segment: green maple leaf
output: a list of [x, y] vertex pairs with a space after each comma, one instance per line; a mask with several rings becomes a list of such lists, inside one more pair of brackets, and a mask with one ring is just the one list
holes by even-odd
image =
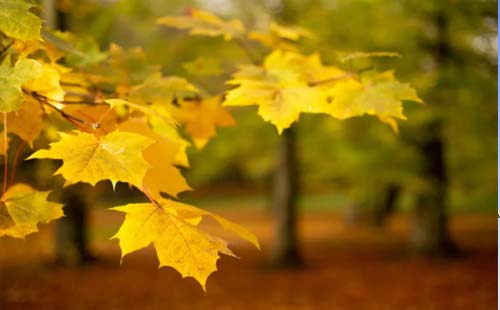
[[31, 12], [29, 10], [35, 5], [19, 0], [0, 0], [0, 31], [4, 33], [6, 36], [21, 40], [43, 40], [40, 34], [41, 26], [41, 19]]
[[41, 65], [37, 61], [29, 59], [18, 60], [14, 66], [11, 65], [10, 57], [6, 57], [0, 66], [0, 112], [9, 112], [18, 110], [23, 100], [23, 96], [21, 86], [25, 83], [38, 77], [42, 72]]

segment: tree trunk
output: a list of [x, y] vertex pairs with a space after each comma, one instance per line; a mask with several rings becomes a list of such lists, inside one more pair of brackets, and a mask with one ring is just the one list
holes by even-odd
[[[84, 264], [93, 260], [93, 256], [89, 253], [87, 239], [87, 210], [86, 201], [83, 196], [82, 185], [70, 188], [66, 188], [62, 190], [62, 200], [65, 205], [63, 209], [65, 216], [57, 222], [55, 250], [56, 256], [56, 263], [61, 264], [75, 263]], [[42, 0], [43, 14], [48, 27], [63, 31], [67, 30], [67, 15], [58, 9], [58, 0]]]
[[[422, 125], [421, 132], [422, 138], [416, 143], [423, 159], [422, 175], [428, 182], [427, 188], [420, 193], [417, 199], [411, 242], [413, 249], [422, 254], [436, 255], [451, 255], [456, 254], [457, 248], [450, 236], [448, 227], [446, 202], [447, 186], [445, 155], [445, 142], [442, 137], [443, 120], [439, 117]], [[434, 22], [438, 35], [432, 51], [436, 60], [437, 70], [442, 70], [443, 66], [450, 65], [452, 51], [450, 47], [448, 31], [449, 23], [445, 6], [433, 15]], [[442, 87], [446, 87], [445, 78], [440, 72], [437, 83]], [[434, 95], [435, 104], [439, 104], [439, 101], [444, 99]]]
[[394, 183], [390, 183], [385, 186], [383, 199], [376, 204], [373, 211], [374, 215], [373, 217], [374, 223], [377, 227], [383, 227], [388, 217], [395, 212], [397, 199], [401, 190], [401, 185]]
[[373, 181], [363, 185], [363, 192], [347, 210], [346, 219], [347, 224], [352, 225], [360, 225], [358, 224], [372, 225], [381, 228], [383, 227], [388, 217], [395, 212], [397, 199], [401, 190], [401, 185], [394, 183], [388, 183], [377, 187]]
[[411, 240], [413, 248], [419, 253], [430, 255], [448, 255], [455, 254], [457, 249], [450, 237], [448, 227], [446, 204], [447, 182], [445, 167], [444, 152], [444, 143], [439, 133], [440, 129], [440, 121], [433, 124], [429, 124], [430, 127], [424, 132], [425, 140], [419, 143], [419, 149], [425, 156], [424, 164], [422, 168], [422, 174], [428, 182], [427, 187], [418, 195], [417, 200], [414, 223]]
[[275, 226], [275, 243], [272, 252], [272, 257], [274, 265], [281, 267], [295, 267], [301, 265], [301, 260], [299, 250], [297, 228], [298, 182], [298, 174], [296, 154], [296, 128], [287, 128], [280, 137], [278, 159], [275, 174], [275, 179], [273, 185], [273, 202]]
[[88, 206], [83, 196], [86, 191], [83, 184], [78, 184], [62, 189], [62, 201], [64, 204], [64, 211], [65, 217], [61, 218], [58, 222], [56, 233], [56, 254], [57, 262], [61, 264], [67, 264], [72, 263], [85, 264], [94, 260], [94, 257], [89, 253], [87, 239], [88, 227], [87, 218], [88, 214], [87, 210]]

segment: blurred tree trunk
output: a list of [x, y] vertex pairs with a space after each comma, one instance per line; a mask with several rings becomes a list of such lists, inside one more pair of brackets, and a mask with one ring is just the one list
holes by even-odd
[[419, 253], [433, 255], [448, 255], [456, 253], [456, 246], [452, 241], [449, 234], [446, 207], [447, 180], [446, 175], [444, 155], [444, 144], [443, 140], [439, 134], [441, 122], [440, 121], [433, 124], [428, 124], [424, 136], [426, 137], [419, 145], [420, 150], [425, 156], [424, 166], [422, 168], [422, 173], [428, 184], [424, 190], [417, 196], [417, 202], [415, 212], [414, 225], [412, 233], [412, 244], [414, 249]]
[[346, 216], [346, 220], [349, 225], [366, 224], [382, 228], [384, 225], [388, 217], [395, 212], [397, 199], [401, 190], [401, 185], [396, 183], [390, 183], [380, 186], [376, 186], [374, 182], [370, 182], [363, 186], [363, 194], [348, 208]]
[[[421, 127], [421, 139], [416, 143], [423, 159], [422, 175], [429, 184], [418, 196], [411, 239], [411, 246], [419, 253], [431, 255], [450, 255], [455, 254], [457, 249], [449, 234], [446, 202], [447, 188], [445, 153], [445, 142], [442, 136], [443, 119], [439, 116], [435, 119], [428, 122]], [[449, 21], [444, 3], [442, 8], [435, 13], [433, 19], [437, 32], [437, 40], [432, 48], [438, 72], [438, 84], [445, 85], [445, 78], [442, 72], [445, 66], [451, 63], [451, 51], [448, 33]], [[444, 104], [439, 102], [443, 98], [435, 96], [435, 104]]]
[[401, 190], [401, 185], [394, 183], [388, 183], [384, 188], [384, 192], [383, 199], [376, 204], [373, 211], [373, 223], [379, 227], [383, 227], [388, 217], [395, 212], [397, 199]]
[[[64, 204], [64, 212], [65, 216], [57, 221], [56, 238], [55, 250], [56, 256], [56, 262], [60, 264], [76, 263], [83, 264], [90, 262], [93, 258], [88, 249], [87, 236], [87, 210], [86, 201], [83, 196], [84, 194], [82, 187], [77, 185], [70, 188], [66, 188], [62, 189], [61, 199]], [[48, 27], [64, 31], [68, 29], [68, 24], [67, 14], [58, 9], [58, 0], [42, 0], [43, 14]]]
[[299, 184], [298, 179], [299, 175], [296, 154], [296, 128], [292, 127], [285, 130], [280, 137], [279, 144], [279, 151], [273, 186], [273, 201], [275, 228], [275, 242], [272, 251], [272, 257], [274, 265], [280, 267], [292, 267], [300, 265], [301, 261], [299, 250], [299, 246], [297, 228], [297, 213]]

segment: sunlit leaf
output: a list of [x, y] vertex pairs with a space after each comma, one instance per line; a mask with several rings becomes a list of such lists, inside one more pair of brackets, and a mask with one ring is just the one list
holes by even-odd
[[68, 135], [61, 132], [62, 140], [50, 144], [50, 149], [41, 149], [31, 155], [28, 159], [44, 158], [57, 159], [63, 159], [63, 164], [54, 174], [61, 174], [66, 180], [66, 185], [83, 182], [93, 185], [102, 180], [110, 180], [114, 188], [118, 181], [125, 182], [135, 186], [141, 188], [143, 178], [150, 166], [143, 158], [142, 151], [155, 142], [147, 137], [135, 133], [114, 131], [99, 139], [91, 134], [81, 132], [75, 135]]
[[256, 238], [244, 228], [227, 220], [200, 209], [170, 200], [163, 200], [156, 204], [148, 203], [130, 204], [111, 209], [126, 213], [125, 219], [117, 234], [113, 238], [119, 239], [122, 252], [122, 258], [128, 254], [143, 248], [150, 244], [154, 245], [160, 263], [160, 267], [165, 266], [173, 267], [185, 277], [194, 277], [205, 290], [206, 282], [209, 275], [217, 270], [216, 264], [219, 257], [219, 253], [234, 256], [225, 241], [213, 236], [196, 226], [198, 219], [203, 216], [211, 216], [225, 228], [234, 232], [258, 246]]
[[216, 16], [212, 13], [195, 9], [190, 9], [186, 15], [182, 16], [170, 16], [159, 18], [156, 23], [180, 29], [189, 30], [191, 35], [216, 36], [223, 36], [225, 40], [229, 40], [233, 38], [237, 38], [242, 36], [245, 30], [244, 26], [239, 20], [235, 19], [225, 21]]
[[44, 192], [36, 191], [27, 185], [23, 184], [16, 184], [7, 191], [3, 196], [0, 203], [0, 237], [5, 235], [17, 238], [23, 238], [27, 235], [38, 231], [37, 223], [47, 223], [63, 216], [62, 205], [58, 203], [47, 201], [48, 192]]
[[40, 30], [42, 22], [39, 17], [29, 11], [34, 5], [23, 0], [0, 0], [0, 31], [6, 35], [13, 38], [23, 40], [41, 40]]
[[6, 57], [0, 66], [0, 112], [9, 112], [18, 110], [24, 98], [21, 87], [25, 83], [38, 77], [42, 74], [42, 66], [37, 61], [29, 59], [18, 60], [12, 67], [10, 57]]
[[179, 103], [180, 107], [175, 115], [179, 123], [184, 124], [187, 132], [192, 138], [195, 144], [198, 148], [202, 148], [216, 133], [216, 126], [231, 126], [235, 124], [235, 122], [231, 115], [225, 108], [221, 106], [221, 99], [218, 95], [204, 100], [181, 100]]

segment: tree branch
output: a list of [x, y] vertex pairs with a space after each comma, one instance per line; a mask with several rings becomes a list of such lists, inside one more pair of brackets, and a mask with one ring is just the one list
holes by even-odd
[[[64, 118], [83, 131], [89, 131], [80, 125], [83, 125], [93, 129], [94, 131], [98, 126], [95, 124], [91, 123], [84, 120], [71, 115], [49, 102], [50, 99], [45, 96], [29, 90], [23, 89], [23, 92], [43, 104], [51, 108], [61, 115]], [[67, 102], [62, 101], [53, 100], [54, 102], [65, 103]]]

